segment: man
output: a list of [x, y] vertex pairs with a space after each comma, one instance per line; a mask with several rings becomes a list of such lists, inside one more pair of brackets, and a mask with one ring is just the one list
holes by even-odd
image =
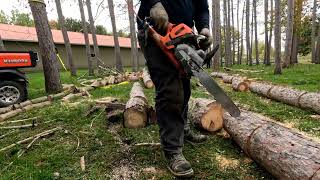
[[[194, 173], [189, 162], [185, 158], [182, 153], [182, 148], [185, 140], [196, 143], [202, 142], [206, 140], [206, 136], [202, 135], [197, 135], [192, 132], [187, 122], [188, 103], [191, 94], [190, 79], [186, 77], [181, 77], [178, 71], [175, 67], [161, 50], [143, 29], [143, 24], [138, 24], [139, 30], [138, 39], [145, 56], [150, 74], [156, 89], [156, 107], [157, 119], [160, 131], [161, 142], [165, 157], [168, 161], [168, 168], [176, 177], [190, 177]], [[191, 27], [195, 25], [199, 33], [207, 37], [207, 39], [204, 44], [210, 45], [211, 39], [209, 28], [209, 9], [207, 0], [141, 0], [141, 4], [138, 15], [142, 20], [146, 17], [151, 17], [153, 26], [158, 33], [165, 35], [168, 23], [178, 24], [183, 23]]]

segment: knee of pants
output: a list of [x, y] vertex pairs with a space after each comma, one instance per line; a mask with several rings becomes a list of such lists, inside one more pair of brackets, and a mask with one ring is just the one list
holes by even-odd
[[157, 105], [158, 108], [176, 112], [179, 113], [180, 113], [183, 111], [183, 107], [185, 102], [184, 92], [180, 82], [176, 82], [178, 83], [173, 84], [170, 86], [168, 86], [162, 87], [160, 91], [158, 92], [157, 93], [156, 101]]

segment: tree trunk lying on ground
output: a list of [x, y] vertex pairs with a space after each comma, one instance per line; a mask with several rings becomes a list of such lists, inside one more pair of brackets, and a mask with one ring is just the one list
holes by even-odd
[[245, 153], [262, 166], [278, 179], [316, 179], [320, 178], [320, 143], [313, 140], [293, 130], [267, 120], [262, 116], [252, 113], [243, 111], [240, 117], [236, 118], [231, 117], [229, 114], [225, 113], [224, 120], [224, 128], [232, 137]]
[[199, 98], [195, 99], [191, 98], [189, 102], [189, 117], [192, 123], [196, 126], [210, 132], [214, 132], [219, 130], [222, 128], [223, 122], [223, 113], [224, 113], [223, 109], [220, 104], [219, 104], [214, 100]]
[[124, 127], [129, 128], [141, 128], [146, 126], [148, 119], [148, 104], [146, 96], [144, 94], [143, 89], [140, 83], [136, 82], [133, 86], [130, 94], [130, 98], [126, 104], [126, 108], [124, 112]]
[[222, 78], [224, 83], [231, 84], [232, 84], [233, 79], [237, 77], [236, 76], [232, 76], [226, 75], [228, 76], [223, 76]]
[[224, 76], [228, 76], [228, 74], [219, 72], [214, 72], [210, 74], [212, 75], [210, 76], [217, 78], [222, 78]]
[[236, 91], [238, 91], [243, 92], [248, 90], [249, 88], [249, 83], [251, 83], [247, 80], [243, 78], [239, 77], [235, 77], [234, 79], [233, 77], [232, 84], [232, 88]]
[[151, 79], [149, 72], [147, 68], [144, 68], [143, 70], [143, 74], [142, 76], [144, 84], [147, 89], [150, 89], [154, 87], [153, 81]]
[[268, 84], [255, 82], [250, 84], [250, 91], [269, 98], [272, 99], [291, 105], [311, 110], [315, 112], [320, 114], [320, 93], [311, 93], [290, 88], [289, 87], [275, 86]]

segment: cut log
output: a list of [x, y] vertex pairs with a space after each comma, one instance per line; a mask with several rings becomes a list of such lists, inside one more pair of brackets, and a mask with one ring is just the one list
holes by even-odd
[[29, 100], [33, 103], [31, 104], [35, 104], [43, 102], [48, 100], [48, 97], [46, 96], [42, 97], [40, 97], [35, 99]]
[[219, 72], [214, 72], [210, 74], [212, 75], [210, 76], [217, 78], [223, 78], [224, 76], [228, 76], [228, 74]]
[[13, 110], [15, 108], [12, 106], [7, 106], [9, 107], [0, 108], [0, 114], [6, 113]]
[[189, 117], [191, 121], [195, 126], [208, 131], [210, 132], [214, 132], [219, 130], [222, 129], [223, 123], [223, 114], [224, 112], [222, 106], [219, 104], [214, 100], [199, 98], [195, 99], [190, 99], [189, 104]]
[[252, 82], [249, 87], [250, 91], [266, 97], [270, 98], [270, 91], [273, 87], [273, 85], [267, 84], [266, 83]]
[[235, 77], [236, 76], [223, 76], [222, 78], [224, 83], [231, 84], [232, 84], [232, 82]]
[[272, 122], [261, 116], [250, 112], [242, 111], [241, 117], [235, 118], [226, 113], [224, 115], [224, 128], [247, 155], [257, 162], [278, 179], [285, 179], [289, 180], [294, 179], [318, 179], [315, 177], [319, 177], [320, 161], [320, 143], [297, 132], [293, 130]]
[[93, 82], [90, 86], [96, 88], [103, 86], [101, 85], [101, 81], [99, 80], [97, 80]]
[[278, 86], [274, 86], [270, 91], [270, 98], [271, 98], [278, 101], [283, 102], [287, 104], [292, 105], [298, 107], [299, 107], [299, 99], [302, 95], [306, 93], [306, 92], [293, 89], [285, 87]]
[[83, 87], [79, 88], [80, 92], [82, 92], [94, 90], [94, 87], [88, 86]]
[[320, 114], [320, 94], [318, 93], [305, 93], [307, 94], [302, 95], [299, 100], [299, 103], [300, 107], [308, 109], [313, 111], [319, 114]]
[[147, 99], [144, 94], [143, 92], [143, 88], [141, 87], [140, 83], [136, 82], [133, 86], [133, 87], [130, 94], [130, 98], [126, 105], [126, 107], [124, 113], [124, 127], [129, 128], [141, 128], [146, 126], [148, 119], [148, 108]]
[[148, 70], [146, 69], [148, 68], [144, 68], [143, 71], [143, 75], [142, 75], [145, 87], [148, 89], [150, 89], [154, 87], [153, 81], [152, 81]]
[[248, 81], [245, 79], [238, 77], [237, 78], [233, 78], [232, 83], [232, 88], [236, 91], [244, 92], [248, 90], [249, 88], [249, 81]]
[[115, 76], [109, 76], [108, 80], [108, 84], [111, 85], [115, 84]]

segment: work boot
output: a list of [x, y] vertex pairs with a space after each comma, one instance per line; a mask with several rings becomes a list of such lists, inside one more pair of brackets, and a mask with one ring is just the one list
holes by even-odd
[[202, 143], [204, 142], [209, 138], [205, 135], [195, 133], [190, 129], [186, 130], [184, 132], [184, 139], [185, 141], [190, 143], [193, 144]]
[[168, 168], [173, 175], [177, 177], [184, 177], [182, 178], [192, 177], [194, 173], [193, 169], [191, 168], [191, 164], [186, 160], [182, 153], [168, 153], [164, 152], [164, 154], [168, 162]]

